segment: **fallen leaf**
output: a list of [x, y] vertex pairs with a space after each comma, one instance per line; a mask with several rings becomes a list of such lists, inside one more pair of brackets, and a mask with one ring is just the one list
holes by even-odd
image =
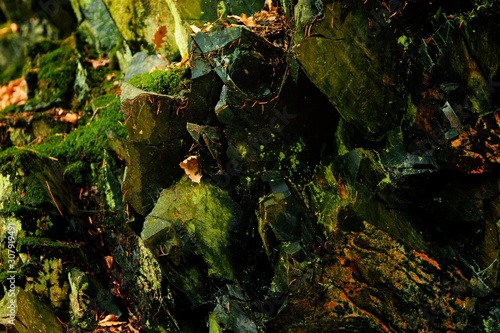
[[107, 58], [101, 58], [101, 57], [97, 59], [92, 59], [86, 58], [85, 61], [91, 63], [93, 68], [94, 69], [98, 69], [98, 68], [106, 66], [109, 62], [109, 59]]
[[167, 28], [166, 30], [166, 25], [162, 25], [158, 27], [154, 34], [152, 41], [155, 46], [155, 51], [156, 51], [161, 47], [164, 42], [164, 37], [166, 36]]
[[113, 265], [113, 256], [104, 256], [104, 260], [108, 269], [111, 269]]
[[0, 86], [0, 110], [10, 105], [14, 104], [21, 105], [25, 103], [27, 99], [27, 86], [26, 82], [23, 78], [19, 78], [9, 82], [6, 86]]
[[234, 19], [244, 24], [245, 26], [250, 27], [255, 27], [256, 25], [255, 18], [254, 20], [253, 16], [249, 17], [247, 17], [247, 15], [243, 13], [240, 16], [236, 15], [229, 15], [228, 18]]
[[63, 122], [67, 122], [72, 124], [76, 124], [79, 118], [80, 118], [78, 114], [74, 113], [66, 113], [66, 114], [60, 117], [59, 120]]
[[186, 174], [193, 182], [200, 183], [202, 177], [198, 162], [196, 156], [190, 156], [178, 165], [184, 170]]
[[117, 316], [113, 314], [109, 314], [102, 320], [98, 322], [98, 325], [104, 327], [121, 325], [125, 324], [128, 322], [124, 322], [114, 321], [118, 318]]
[[192, 32], [196, 34], [197, 33], [201, 31], [201, 29], [194, 25], [190, 25], [189, 27], [191, 28]]

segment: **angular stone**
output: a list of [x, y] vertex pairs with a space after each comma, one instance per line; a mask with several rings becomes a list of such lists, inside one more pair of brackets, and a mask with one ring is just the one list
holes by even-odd
[[103, 1], [74, 0], [72, 3], [73, 9], [77, 15], [79, 22], [80, 20], [78, 29], [88, 44], [94, 48], [99, 54], [108, 53], [113, 49], [122, 44], [123, 39], [107, 9]]
[[377, 227], [387, 232], [398, 241], [408, 244], [413, 248], [422, 251], [428, 248], [421, 236], [412, 225], [410, 217], [403, 213], [387, 207], [387, 203], [376, 194], [391, 185], [389, 175], [386, 173], [376, 155], [362, 149], [355, 149], [344, 155], [334, 158], [332, 163], [325, 165], [320, 165], [313, 181], [306, 186], [306, 192], [308, 196], [309, 207], [313, 210], [318, 217], [318, 223], [327, 237], [338, 228], [345, 230], [356, 230], [362, 226], [363, 221], [369, 221]]
[[[386, 131], [397, 126], [405, 112], [407, 102], [404, 90], [406, 60], [393, 61], [400, 58], [400, 49], [387, 23], [380, 24], [370, 16], [370, 3], [338, 1], [324, 7], [324, 13], [316, 18], [310, 17], [303, 24], [309, 20], [316, 22], [309, 27], [306, 23], [307, 32], [302, 39], [296, 38], [294, 53], [308, 77], [328, 98], [338, 111], [344, 120], [356, 126], [366, 138], [376, 140], [384, 136]], [[376, 31], [369, 30], [368, 21], [373, 20]], [[296, 31], [302, 31], [301, 26]]]
[[213, 86], [217, 87], [217, 83], [210, 75], [193, 81], [192, 92], [186, 92], [186, 97], [175, 97], [147, 92], [134, 87], [127, 83], [122, 84], [121, 108], [129, 136], [127, 147], [130, 161], [123, 188], [126, 198], [140, 215], [146, 215], [152, 208], [160, 190], [167, 187], [183, 173], [178, 164], [185, 158], [192, 139], [186, 129], [187, 122], [201, 122], [206, 116], [210, 107], [210, 103], [216, 103], [211, 95]]
[[151, 213], [147, 216], [141, 236], [147, 246], [158, 260], [164, 274], [172, 284], [187, 294], [194, 305], [202, 304], [207, 298], [210, 284], [207, 278], [236, 281], [237, 272], [234, 271], [234, 259], [229, 248], [234, 244], [233, 234], [236, 230], [241, 213], [239, 206], [233, 202], [226, 192], [219, 188], [203, 181], [199, 184], [186, 180], [182, 180], [171, 187], [162, 192], [158, 201]]

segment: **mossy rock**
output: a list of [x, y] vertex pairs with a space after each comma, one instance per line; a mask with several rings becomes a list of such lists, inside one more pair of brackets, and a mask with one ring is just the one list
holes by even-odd
[[[324, 10], [324, 16], [319, 20], [313, 16], [305, 17], [303, 22], [297, 20], [294, 52], [304, 71], [313, 83], [326, 95], [345, 121], [354, 125], [367, 139], [380, 140], [387, 131], [397, 126], [406, 112], [406, 95], [405, 88], [407, 77], [406, 69], [408, 60], [400, 55], [402, 47], [397, 44], [397, 37], [390, 27], [381, 28], [377, 22], [374, 26], [381, 30], [374, 38], [366, 23], [373, 18], [368, 16], [375, 11], [371, 3], [353, 3], [349, 1], [336, 1], [329, 10]], [[302, 25], [310, 24], [309, 20], [316, 22], [307, 29], [309, 36], [304, 36], [299, 32], [304, 30]], [[392, 59], [402, 59], [397, 62]]]
[[74, 86], [77, 73], [78, 63], [77, 55], [74, 48], [69, 45], [64, 45], [54, 50], [49, 51], [44, 54], [40, 54], [32, 60], [31, 68], [29, 68], [26, 74], [26, 78], [28, 85], [28, 97], [32, 100], [27, 103], [35, 106], [41, 103], [51, 103], [57, 101], [66, 103], [71, 100], [74, 94]]
[[157, 258], [164, 273], [171, 283], [186, 293], [194, 305], [202, 304], [206, 299], [209, 288], [209, 278], [221, 281], [236, 281], [237, 272], [233, 270], [234, 259], [229, 248], [234, 242], [233, 235], [236, 231], [241, 212], [239, 206], [233, 202], [226, 192], [216, 186], [203, 182], [199, 184], [186, 180], [182, 180], [161, 193], [157, 203], [153, 210], [146, 219], [141, 237], [152, 252]]
[[[55, 315], [48, 306], [42, 303], [35, 295], [30, 292], [27, 292], [16, 286], [15, 293], [15, 297], [17, 308], [14, 321], [14, 325], [9, 325], [9, 327], [14, 327], [16, 333], [29, 333], [33, 332], [46, 333], [63, 333], [64, 331], [62, 326]], [[11, 299], [8, 294], [0, 301], [0, 324], [7, 325], [9, 324], [8, 307], [12, 298]]]

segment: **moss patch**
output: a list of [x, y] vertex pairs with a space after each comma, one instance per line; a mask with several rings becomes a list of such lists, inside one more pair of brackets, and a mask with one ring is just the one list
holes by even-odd
[[146, 91], [169, 95], [178, 95], [181, 91], [189, 88], [189, 80], [185, 78], [186, 72], [186, 68], [174, 68], [167, 70], [156, 70], [152, 72], [135, 75], [129, 80], [129, 84]]
[[[106, 132], [111, 131], [122, 137], [126, 137], [126, 129], [121, 125], [123, 121], [123, 117], [119, 109], [120, 104], [119, 97], [111, 94], [108, 94], [95, 98], [93, 102], [95, 106], [95, 119], [71, 132], [64, 139], [59, 136], [49, 137], [40, 145], [35, 149], [43, 155], [53, 157], [63, 161], [72, 162], [83, 160], [93, 162], [97, 162], [103, 159], [104, 150], [110, 148]], [[80, 179], [74, 172], [77, 165], [72, 165], [69, 171], [73, 178]]]
[[27, 77], [29, 92], [29, 97], [34, 99], [30, 104], [43, 103], [49, 103], [59, 99], [66, 101], [71, 99], [73, 92], [73, 87], [75, 79], [77, 66], [77, 58], [74, 50], [68, 48], [63, 46], [44, 55], [39, 58], [33, 69], [29, 70]]

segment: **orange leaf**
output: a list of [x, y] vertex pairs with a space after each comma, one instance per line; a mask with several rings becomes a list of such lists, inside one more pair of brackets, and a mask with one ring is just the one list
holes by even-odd
[[201, 171], [196, 156], [190, 156], [178, 165], [184, 170], [186, 174], [193, 182], [200, 183], [202, 175], [201, 176]]
[[162, 25], [158, 27], [154, 34], [152, 41], [155, 46], [155, 51], [156, 51], [161, 47], [164, 42], [164, 39], [166, 35], [167, 29], [166, 30], [166, 25]]

